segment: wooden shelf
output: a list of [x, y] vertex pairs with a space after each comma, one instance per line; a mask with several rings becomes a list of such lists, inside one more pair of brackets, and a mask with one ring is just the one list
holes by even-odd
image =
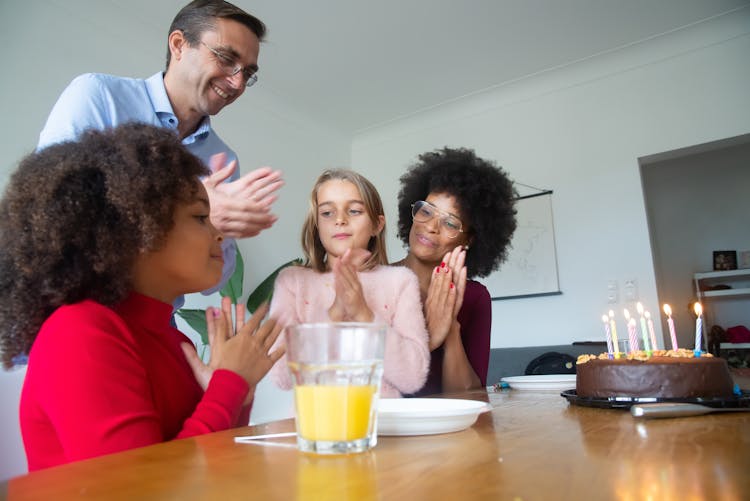
[[729, 270], [721, 271], [703, 272], [699, 272], [694, 274], [694, 279], [697, 280], [709, 279], [726, 278], [737, 278], [746, 276], [750, 278], [750, 268], [748, 269]]
[[720, 348], [723, 349], [733, 349], [731, 348], [740, 349], [750, 349], [750, 343], [738, 343], [722, 342], [724, 343], [720, 343]]
[[750, 294], [750, 288], [739, 288], [737, 289], [729, 289], [713, 290], [701, 291], [700, 294], [701, 297], [720, 297], [735, 296], [746, 295]]
[[[738, 296], [750, 295], [750, 285], [746, 282], [750, 281], [750, 269], [739, 269], [737, 270], [731, 270], [695, 273], [694, 278], [696, 290], [699, 298], [718, 298]], [[736, 288], [721, 289], [715, 290], [702, 290], [705, 286], [718, 285], [727, 285], [727, 282], [738, 282]]]
[[[704, 306], [704, 320], [706, 327], [712, 324], [723, 325], [728, 321], [747, 324], [746, 320], [737, 321], [737, 318], [746, 319], [747, 305], [750, 301], [750, 269], [740, 269], [736, 270], [730, 270], [694, 273], [694, 283], [697, 296]], [[726, 343], [719, 344], [719, 352], [723, 353], [734, 350], [750, 350], [750, 343]], [[722, 311], [719, 305], [722, 303], [732, 305]], [[719, 285], [732, 288], [711, 289]], [[734, 317], [727, 317], [727, 312], [734, 312]], [[706, 336], [710, 335], [708, 329], [704, 330]], [[738, 307], [740, 314], [738, 318]], [[710, 344], [711, 340], [707, 338]]]

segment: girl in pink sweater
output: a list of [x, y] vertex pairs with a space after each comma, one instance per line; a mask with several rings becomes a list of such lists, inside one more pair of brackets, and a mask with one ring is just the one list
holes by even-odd
[[[280, 273], [275, 284], [270, 315], [286, 326], [300, 323], [349, 321], [382, 323], [388, 325], [381, 392], [382, 397], [398, 397], [403, 393], [411, 393], [420, 389], [425, 382], [430, 360], [427, 335], [416, 276], [408, 268], [388, 267], [384, 240], [385, 220], [381, 199], [372, 183], [358, 173], [348, 170], [326, 170], [317, 180], [311, 193], [310, 206], [302, 232], [303, 249], [306, 259], [305, 265], [287, 268]], [[292, 385], [285, 356], [270, 371], [280, 388], [291, 389]], [[280, 336], [276, 345], [284, 344]]]

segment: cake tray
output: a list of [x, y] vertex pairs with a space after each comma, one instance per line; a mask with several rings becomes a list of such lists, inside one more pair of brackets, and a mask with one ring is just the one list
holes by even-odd
[[750, 407], [750, 392], [743, 392], [739, 395], [727, 398], [667, 398], [645, 397], [579, 397], [574, 389], [561, 392], [561, 396], [567, 399], [570, 404], [587, 407], [603, 408], [610, 409], [622, 409], [627, 410], [633, 405], [639, 404], [669, 402], [674, 403], [693, 403], [715, 408], [729, 408]]

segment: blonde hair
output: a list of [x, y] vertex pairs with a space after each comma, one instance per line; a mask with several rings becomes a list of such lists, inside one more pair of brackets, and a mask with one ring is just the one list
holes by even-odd
[[[360, 174], [348, 169], [328, 169], [321, 174], [316, 181], [311, 192], [308, 214], [303, 225], [301, 238], [303, 251], [305, 256], [305, 265], [319, 272], [327, 271], [326, 251], [320, 239], [317, 220], [318, 214], [317, 194], [321, 185], [330, 180], [341, 180], [351, 182], [358, 190], [363, 200], [367, 213], [374, 228], [378, 227], [380, 221], [379, 217], [384, 215], [383, 204], [377, 190], [372, 183]], [[370, 269], [377, 265], [384, 265], [388, 264], [385, 241], [385, 223], [382, 229], [374, 236], [370, 238], [367, 249], [372, 254], [363, 265], [363, 269]]]

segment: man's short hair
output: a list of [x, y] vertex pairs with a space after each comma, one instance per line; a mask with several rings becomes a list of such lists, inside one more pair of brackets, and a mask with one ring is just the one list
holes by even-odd
[[[266, 33], [266, 26], [261, 20], [229, 2], [221, 0], [194, 0], [178, 12], [169, 28], [168, 35], [177, 30], [182, 31], [186, 40], [191, 47], [198, 44], [203, 33], [215, 29], [215, 22], [217, 18], [234, 20], [244, 25], [256, 35], [262, 43]], [[166, 58], [166, 66], [168, 70], [171, 59], [171, 53], [168, 46]]]

